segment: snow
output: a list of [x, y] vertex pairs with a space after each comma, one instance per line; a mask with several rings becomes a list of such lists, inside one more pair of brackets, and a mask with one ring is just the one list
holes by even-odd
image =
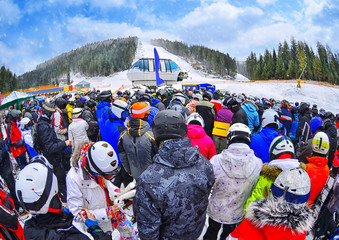
[[[216, 85], [216, 88], [230, 91], [232, 93], [234, 92], [238, 94], [243, 93], [247, 96], [250, 95], [260, 97], [273, 98], [277, 100], [281, 100], [285, 99], [293, 103], [296, 102], [308, 102], [312, 105], [317, 103], [318, 109], [323, 108], [327, 111], [333, 112], [334, 114], [339, 113], [339, 87], [319, 85], [308, 81], [301, 84], [302, 88], [296, 88], [297, 82], [292, 80], [288, 81], [250, 81], [241, 74], [237, 74], [235, 80], [230, 80], [220, 79], [193, 68], [191, 64], [184, 59], [168, 52], [161, 47], [157, 47], [147, 43], [143, 42], [139, 42], [135, 57], [134, 62], [143, 57], [154, 57], [154, 46], [156, 48], [159, 54], [160, 58], [167, 58], [171, 59], [178, 64], [181, 69], [188, 72], [189, 77], [182, 82], [183, 83], [208, 83]], [[132, 88], [132, 83], [127, 79], [126, 70], [107, 77], [94, 77], [90, 78], [81, 76], [78, 73], [71, 78], [74, 84], [84, 80], [91, 83], [91, 87], [102, 90], [106, 90], [110, 89], [113, 92], [123, 86], [123, 88]], [[173, 87], [181, 88], [181, 82]]]

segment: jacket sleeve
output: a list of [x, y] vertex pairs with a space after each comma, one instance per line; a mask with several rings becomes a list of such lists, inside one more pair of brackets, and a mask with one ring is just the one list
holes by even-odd
[[125, 130], [120, 137], [118, 145], [118, 151], [120, 160], [124, 168], [127, 173], [131, 174], [131, 171], [127, 156], [126, 152], [123, 145], [123, 135], [127, 133], [126, 132]]
[[[4, 227], [9, 229], [16, 230], [18, 227], [18, 219], [13, 209], [13, 201], [11, 201], [8, 197], [8, 195], [0, 190], [1, 199], [0, 200], [0, 225]], [[3, 201], [3, 205], [2, 203]]]
[[[135, 213], [138, 226], [139, 235], [140, 239], [159, 239], [161, 223], [161, 213], [154, 202], [153, 203], [154, 199], [151, 194], [145, 189], [141, 179], [137, 184], [136, 193], [133, 204], [134, 213]], [[160, 202], [162, 200], [156, 200]]]
[[265, 189], [270, 188], [272, 181], [267, 179], [266, 177], [260, 176], [260, 177], [250, 197], [247, 201], [244, 207], [246, 214], [246, 209], [247, 209], [250, 203], [264, 198], [264, 195]]
[[54, 113], [54, 129], [56, 133], [57, 134], [61, 135], [65, 135], [67, 132], [67, 128], [63, 128], [61, 125], [62, 117], [61, 119], [61, 114], [59, 113]]
[[208, 152], [208, 156], [207, 157], [209, 161], [213, 156], [217, 155], [216, 154], [216, 148], [214, 143], [212, 139], [211, 141], [210, 148]]
[[[45, 151], [50, 154], [62, 152], [66, 146], [66, 143], [56, 138], [56, 134], [53, 132], [53, 128], [45, 125], [41, 125], [40, 129], [41, 130], [37, 132], [40, 134], [41, 132], [41, 143], [44, 144]], [[59, 140], [56, 143], [55, 139]]]

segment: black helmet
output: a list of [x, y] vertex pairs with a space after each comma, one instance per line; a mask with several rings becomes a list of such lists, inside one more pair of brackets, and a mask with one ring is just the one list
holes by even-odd
[[158, 145], [162, 141], [170, 139], [181, 138], [183, 137], [188, 133], [187, 126], [185, 123], [185, 119], [181, 113], [173, 110], [164, 110], [159, 112], [158, 112], [156, 116], [154, 117], [152, 125], [152, 131], [153, 131], [156, 142]]
[[112, 93], [109, 91], [103, 91], [99, 94], [98, 99], [99, 101], [110, 102], [111, 102], [112, 97]]
[[138, 101], [142, 101], [147, 102], [150, 104], [152, 103], [152, 96], [149, 94], [146, 93], [142, 94], [138, 97]]
[[86, 106], [90, 108], [91, 109], [92, 109], [96, 106], [96, 102], [93, 100], [91, 99], [86, 102]]
[[125, 90], [123, 93], [123, 95], [130, 96], [131, 94], [129, 90]]
[[41, 110], [43, 115], [45, 114], [49, 119], [52, 115], [56, 110], [55, 111], [55, 106], [53, 104], [49, 103], [43, 103], [42, 105], [42, 109]]
[[309, 111], [310, 105], [309, 103], [303, 102], [302, 104], [301, 102], [299, 109], [299, 113], [302, 114], [307, 113], [305, 112]]
[[333, 121], [335, 120], [335, 117], [333, 113], [331, 112], [325, 112], [324, 117], [324, 119], [329, 119]]
[[60, 109], [65, 109], [67, 104], [67, 100], [61, 97], [60, 97], [56, 99], [55, 102], [56, 106]]
[[210, 101], [211, 101], [213, 96], [211, 92], [209, 91], [205, 91], [203, 94], [203, 98], [208, 98], [209, 100]]
[[220, 91], [221, 90], [216, 90], [213, 94], [213, 98], [217, 100], [219, 100], [222, 95]]
[[156, 94], [156, 95], [162, 97], [160, 98], [164, 99], [168, 97], [168, 93], [166, 89], [159, 89]]

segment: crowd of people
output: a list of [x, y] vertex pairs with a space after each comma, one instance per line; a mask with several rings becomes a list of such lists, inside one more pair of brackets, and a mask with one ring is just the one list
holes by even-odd
[[[338, 160], [339, 116], [306, 102], [292, 103], [287, 100], [279, 100], [254, 97], [217, 90], [178, 90], [171, 88], [163, 88], [156, 91], [152, 89], [119, 92], [93, 90], [86, 93], [61, 94], [41, 100], [29, 100], [23, 104], [21, 109], [8, 109], [0, 117], [0, 174], [2, 178], [0, 192], [0, 238], [7, 239], [112, 239], [111, 233], [117, 230], [120, 239], [203, 239], [207, 240], [278, 239], [305, 239], [308, 234], [325, 240], [335, 236], [339, 209], [339, 178], [337, 174]], [[28, 211], [32, 216], [21, 226], [17, 216]], [[329, 177], [336, 180], [328, 195], [324, 193]], [[127, 207], [132, 206], [132, 215], [126, 212]], [[316, 206], [322, 210], [315, 211]]]

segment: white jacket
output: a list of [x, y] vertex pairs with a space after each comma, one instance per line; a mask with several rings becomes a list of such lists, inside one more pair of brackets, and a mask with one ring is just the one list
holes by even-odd
[[[106, 199], [104, 190], [97, 184], [81, 166], [77, 168], [72, 167], [68, 173], [66, 178], [67, 188], [67, 201], [69, 209], [74, 216], [73, 225], [81, 231], [86, 232], [86, 227], [81, 219], [78, 214], [82, 208], [86, 208], [90, 210], [90, 212], [94, 214], [100, 226], [104, 232], [109, 231], [113, 231], [111, 222], [108, 218], [106, 212], [107, 205], [106, 204]], [[117, 189], [110, 181], [104, 179], [107, 188], [110, 193], [113, 192]]]
[[53, 115], [53, 122], [55, 133], [56, 131], [57, 138], [63, 141], [65, 141], [66, 140], [67, 128], [62, 127], [62, 123], [61, 110], [58, 108], [56, 108], [56, 112]]
[[215, 181], [207, 210], [207, 214], [215, 221], [224, 224], [233, 224], [238, 223], [244, 219], [244, 206], [256, 184], [259, 178], [261, 169], [263, 164], [261, 160], [255, 156], [253, 150], [247, 145], [243, 143], [233, 143], [227, 149], [223, 150], [221, 154], [216, 155], [210, 159], [210, 162], [213, 166]]
[[73, 150], [76, 149], [77, 143], [89, 142], [89, 139], [87, 135], [87, 131], [89, 127], [88, 123], [83, 119], [81, 118], [73, 118], [71, 123], [68, 128], [68, 139], [72, 141], [72, 148]]

